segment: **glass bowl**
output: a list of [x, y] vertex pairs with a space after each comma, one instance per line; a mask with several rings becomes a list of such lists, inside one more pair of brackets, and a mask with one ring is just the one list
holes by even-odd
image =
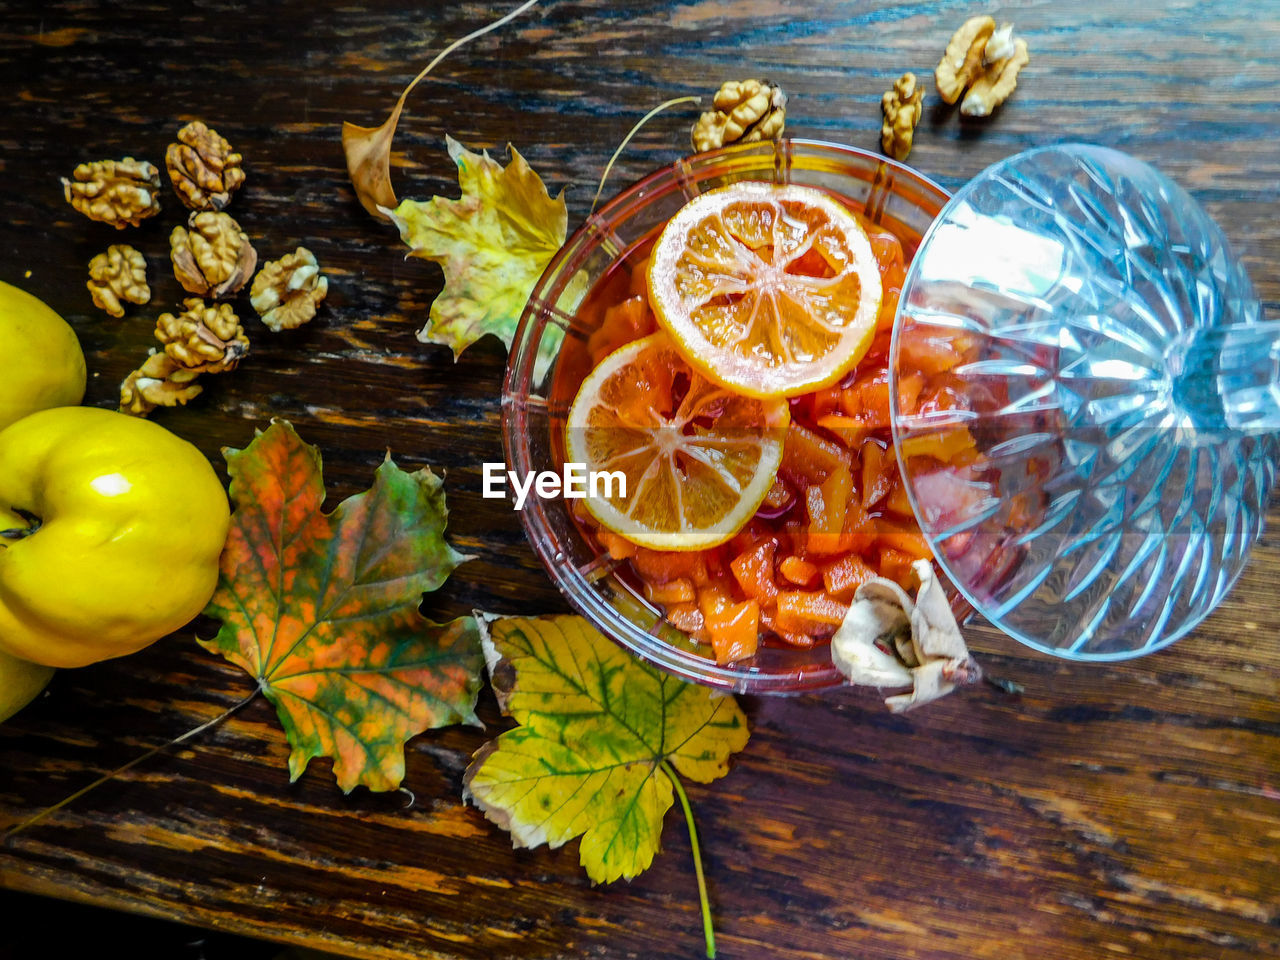
[[[949, 375], [966, 402], [952, 409], [891, 410], [896, 449], [913, 511], [943, 571], [979, 612], [1005, 633], [1038, 650], [1075, 660], [1118, 660], [1154, 652], [1186, 634], [1217, 606], [1239, 576], [1264, 524], [1280, 443], [1280, 324], [1261, 322], [1259, 302], [1242, 264], [1217, 225], [1190, 195], [1149, 165], [1112, 149], [1068, 143], [1026, 151], [996, 164], [962, 187], [933, 223], [904, 281], [890, 359], [891, 396], [905, 397], [898, 384], [920, 366], [902, 347], [907, 341], [959, 359]], [[932, 448], [967, 431], [982, 457], [961, 469], [941, 468], [908, 450]]]
[[[502, 395], [503, 441], [508, 468], [522, 476], [531, 471], [559, 471], [562, 424], [573, 396], [556, 392], [558, 365], [593, 332], [577, 314], [588, 292], [620, 261], [651, 237], [687, 202], [707, 190], [744, 180], [802, 184], [832, 192], [871, 221], [899, 235], [908, 258], [949, 197], [943, 189], [903, 165], [869, 152], [826, 142], [786, 139], [775, 142], [738, 145], [682, 159], [657, 171], [615, 197], [573, 234], [545, 270], [525, 307], [509, 359]], [[566, 501], [530, 497], [520, 515], [530, 542], [553, 581], [573, 607], [607, 635], [644, 660], [685, 679], [741, 693], [798, 693], [838, 686], [845, 681], [832, 664], [826, 643], [807, 650], [763, 646], [754, 658], [728, 666], [717, 665], [701, 647], [670, 625], [622, 571], [625, 564], [599, 552], [580, 530]]]

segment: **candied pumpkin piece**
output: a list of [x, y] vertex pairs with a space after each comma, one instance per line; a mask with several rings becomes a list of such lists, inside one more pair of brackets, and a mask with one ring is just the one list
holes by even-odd
[[864, 508], [868, 508], [880, 501], [891, 491], [897, 474], [896, 459], [882, 442], [874, 440], [867, 440], [860, 447], [861, 473], [861, 502]]
[[841, 552], [850, 548], [850, 541], [844, 537], [845, 520], [853, 494], [853, 484], [851, 472], [842, 465], [832, 471], [825, 481], [819, 486], [807, 488], [806, 500], [810, 521], [807, 549], [810, 553], [829, 554]]
[[797, 630], [787, 629], [780, 625], [775, 611], [761, 611], [760, 618], [761, 626], [771, 632], [781, 641], [790, 646], [801, 649], [810, 649], [816, 645], [819, 638], [804, 632], [805, 623], [801, 623], [801, 629]]
[[847, 456], [839, 444], [825, 438], [797, 423], [793, 420], [788, 427], [780, 470], [811, 485], [820, 484], [836, 469], [842, 467], [847, 470], [848, 463]]
[[899, 526], [891, 521], [881, 519], [878, 525], [880, 529], [876, 539], [882, 546], [891, 547], [909, 556], [914, 560], [921, 559], [933, 559], [933, 555], [924, 536], [919, 531]]
[[916, 413], [920, 394], [923, 388], [924, 382], [923, 376], [918, 372], [914, 371], [898, 378], [898, 411], [908, 413]]
[[705, 632], [705, 620], [701, 611], [695, 602], [673, 604], [665, 608], [665, 619], [677, 629], [687, 634], [692, 638], [700, 642], [706, 642], [708, 638]]
[[841, 602], [824, 591], [779, 591], [777, 605], [780, 620], [804, 621], [837, 627], [842, 623], [848, 611], [848, 604]]
[[857, 447], [869, 429], [858, 419], [839, 413], [822, 415], [816, 422], [819, 426], [837, 436], [844, 445], [851, 449]]
[[632, 296], [606, 309], [601, 325], [588, 338], [587, 347], [593, 366], [620, 347], [656, 331], [656, 322], [649, 308], [647, 298], [643, 296]]
[[694, 601], [696, 596], [694, 586], [691, 580], [684, 578], [680, 578], [659, 584], [646, 582], [644, 588], [645, 596], [650, 602], [665, 606], [673, 604], [690, 602]]
[[776, 477], [762, 503], [761, 510], [766, 509], [774, 513], [784, 512], [792, 506], [795, 501], [795, 494], [781, 477]]
[[915, 558], [908, 554], [891, 546], [882, 546], [879, 552], [878, 566], [881, 576], [894, 581], [907, 590], [913, 589], [914, 583], [914, 573], [911, 566]]
[[899, 516], [910, 518], [914, 516], [907, 494], [905, 485], [899, 475], [883, 502], [886, 510]]
[[621, 560], [633, 558], [639, 549], [634, 543], [619, 535], [605, 528], [601, 527], [596, 530], [597, 539], [610, 557], [616, 560]]
[[778, 591], [775, 580], [774, 559], [777, 546], [776, 539], [766, 539], [740, 554], [731, 561], [730, 566], [734, 577], [742, 591], [748, 598], [756, 600], [762, 608], [775, 604]]
[[951, 370], [965, 360], [965, 355], [972, 347], [972, 338], [958, 332], [947, 331], [921, 324], [912, 324], [905, 328], [899, 337], [900, 363], [901, 368], [919, 371], [931, 378]]
[[880, 269], [883, 287], [899, 287], [905, 277], [905, 259], [900, 240], [893, 234], [883, 230], [868, 229], [868, 239]]
[[703, 551], [658, 551], [637, 547], [631, 562], [641, 578], [650, 583], [661, 584], [683, 578], [697, 583], [706, 579]]
[[951, 463], [955, 462], [971, 451], [976, 450], [976, 442], [967, 427], [960, 426], [923, 435], [908, 437], [902, 441], [902, 450], [904, 457], [930, 456], [944, 463]]
[[723, 665], [733, 663], [754, 656], [757, 650], [759, 635], [760, 605], [754, 600], [749, 600], [729, 605], [719, 612], [705, 618], [707, 632], [714, 650], [717, 663]]
[[876, 571], [856, 554], [848, 554], [823, 567], [823, 583], [827, 593], [836, 599], [846, 603], [850, 603], [857, 588], [877, 576]]
[[707, 620], [721, 613], [734, 604], [732, 592], [728, 579], [713, 581], [697, 590], [697, 605], [703, 616]]
[[821, 571], [818, 566], [797, 556], [787, 556], [779, 565], [779, 572], [785, 579], [798, 586], [809, 586], [814, 582]]

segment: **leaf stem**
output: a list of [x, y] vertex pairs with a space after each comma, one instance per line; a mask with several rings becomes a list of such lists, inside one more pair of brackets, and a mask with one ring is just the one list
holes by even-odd
[[243, 708], [258, 696], [259, 690], [255, 689], [251, 694], [235, 704], [216, 717], [170, 740], [151, 749], [100, 777], [86, 786], [7, 830], [3, 836], [6, 841], [21, 831], [37, 823], [105, 783], [110, 781], [158, 753], [188, 740], [221, 723]]
[[612, 155], [604, 170], [590, 210], [592, 214], [598, 204], [606, 180], [616, 161], [636, 133], [654, 116], [670, 107], [684, 103], [700, 103], [700, 98], [696, 96], [686, 96], [668, 100], [652, 109], [634, 125]]
[[402, 93], [396, 108], [399, 112], [410, 93], [439, 63], [455, 50], [469, 42], [497, 29], [537, 4], [538, 0], [528, 0], [525, 3], [498, 19], [450, 43], [408, 84]]
[[665, 759], [659, 765], [671, 780], [674, 786], [686, 819], [699, 894], [706, 947], [706, 957], [710, 960], [715, 960], [716, 953], [714, 929], [696, 827], [690, 803], [680, 780], [675, 771]]

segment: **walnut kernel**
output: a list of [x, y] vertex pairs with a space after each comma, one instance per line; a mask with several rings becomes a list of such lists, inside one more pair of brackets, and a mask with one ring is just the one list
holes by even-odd
[[198, 298], [188, 298], [183, 301], [184, 311], [179, 314], [163, 313], [157, 320], [155, 336], [164, 346], [164, 352], [179, 366], [196, 373], [222, 373], [233, 369], [249, 350], [249, 341], [231, 305], [227, 303], [208, 305]]
[[248, 352], [249, 342], [230, 304], [208, 305], [198, 298], [187, 298], [181, 314], [162, 313], [157, 322], [155, 336], [163, 346], [163, 351], [152, 351], [139, 369], [132, 372], [121, 385], [120, 408], [122, 412], [144, 416], [158, 406], [184, 405], [201, 392], [202, 387], [195, 382], [200, 375], [226, 372], [233, 369]]
[[693, 149], [700, 152], [715, 149], [733, 142], [749, 142], [769, 140], [781, 136], [785, 125], [786, 95], [780, 87], [764, 80], [750, 79], [741, 81], [730, 81], [723, 84], [713, 98], [714, 110], [704, 112], [694, 126], [692, 132]]
[[1016, 86], [1019, 73], [1029, 62], [1029, 54], [1026, 42], [1020, 38], [1014, 38], [1013, 43], [1014, 52], [1009, 56], [990, 65], [972, 85], [962, 101], [960, 112], [964, 117], [986, 117], [1012, 94]]
[[121, 244], [109, 246], [106, 252], [96, 256], [89, 262], [89, 279], [86, 285], [91, 295], [94, 305], [115, 317], [121, 317], [126, 313], [121, 300], [140, 305], [148, 303], [151, 295], [146, 279], [146, 262], [141, 252], [131, 246]]
[[924, 91], [917, 83], [914, 73], [906, 72], [894, 84], [893, 89], [883, 94], [882, 99], [883, 121], [881, 135], [882, 148], [885, 154], [899, 161], [906, 159], [912, 147], [914, 131], [922, 113]]
[[983, 65], [987, 66], [1015, 55], [1015, 46], [1013, 34], [1013, 24], [1009, 22], [1003, 22], [991, 35], [984, 48], [983, 55]]
[[250, 294], [251, 304], [261, 317], [266, 326], [275, 332], [299, 327], [313, 317], [319, 304], [327, 294], [328, 280], [321, 272], [315, 257], [306, 247], [298, 247], [295, 252], [275, 261], [267, 263], [254, 279]]
[[107, 160], [79, 164], [73, 172], [73, 179], [62, 178], [65, 199], [77, 210], [91, 219], [110, 224], [118, 229], [140, 225], [142, 221], [160, 212], [160, 204], [157, 194], [160, 184], [158, 169], [151, 163], [127, 157], [121, 160]]
[[182, 406], [202, 392], [202, 386], [194, 382], [198, 374], [184, 369], [174, 362], [166, 353], [153, 351], [140, 368], [130, 373], [121, 386], [120, 412], [138, 416], [145, 416], [158, 406]]
[[170, 236], [171, 257], [176, 278], [188, 292], [216, 299], [235, 293], [247, 283], [257, 264], [256, 252], [236, 221], [225, 213], [208, 211], [192, 214], [187, 228], [175, 227]]
[[169, 144], [165, 157], [165, 164], [176, 193], [188, 208], [198, 211], [220, 211], [230, 202], [231, 196], [244, 182], [245, 176], [242, 166], [242, 156], [234, 151], [226, 139], [200, 121], [193, 121], [178, 131], [177, 142]]
[[935, 82], [939, 93], [947, 104], [954, 104], [963, 92], [981, 72], [985, 48], [995, 29], [995, 22], [992, 17], [985, 15], [970, 18], [953, 35], [940, 62], [935, 70]]

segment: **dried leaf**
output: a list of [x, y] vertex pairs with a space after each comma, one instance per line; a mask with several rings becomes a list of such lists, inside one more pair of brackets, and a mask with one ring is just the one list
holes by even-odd
[[496, 334], [509, 349], [527, 298], [550, 260], [564, 243], [568, 217], [562, 191], [553, 201], [541, 180], [514, 147], [510, 148], [512, 160], [505, 168], [487, 155], [470, 152], [447, 136], [448, 151], [457, 164], [462, 195], [458, 200], [437, 197], [428, 202], [405, 200], [390, 214], [413, 255], [439, 263], [445, 272], [445, 286], [431, 306], [428, 324], [418, 335], [420, 340], [451, 346], [456, 358], [466, 347], [488, 333]]
[[511, 833], [515, 847], [558, 846], [581, 835], [580, 860], [593, 882], [635, 877], [649, 866], [659, 847], [663, 818], [673, 801], [672, 769], [693, 780], [708, 783], [726, 774], [729, 755], [744, 748], [748, 738], [747, 722], [734, 699], [659, 671], [629, 656], [578, 616], [533, 619], [500, 618], [481, 628], [486, 657], [501, 706], [521, 724], [478, 750], [464, 777], [464, 793], [495, 823]]
[[404, 775], [404, 741], [426, 729], [459, 722], [477, 722], [473, 711], [483, 665], [476, 621], [468, 616], [437, 626], [417, 613], [424, 592], [436, 590], [464, 558], [444, 541], [447, 508], [441, 479], [427, 469], [408, 474], [387, 457], [377, 470], [372, 489], [346, 499], [329, 515], [320, 511], [325, 497], [319, 450], [303, 443], [288, 422], [275, 421], [243, 450], [224, 449], [236, 511], [222, 559], [219, 586], [205, 613], [224, 621], [218, 636], [201, 644], [246, 670], [276, 708], [291, 745], [290, 777], [296, 781], [313, 757], [330, 756], [339, 787], [348, 792], [359, 784], [374, 790], [397, 789]]
[[394, 208], [398, 202], [390, 181], [390, 154], [394, 135], [408, 95], [437, 64], [459, 47], [503, 25], [537, 4], [538, 0], [527, 0], [522, 5], [500, 18], [450, 44], [440, 53], [406, 86], [389, 117], [379, 127], [365, 127], [347, 122], [343, 123], [342, 140], [349, 174], [357, 196], [365, 210], [377, 218], [389, 218], [384, 208]]
[[896, 582], [876, 577], [859, 587], [844, 621], [831, 640], [832, 663], [853, 684], [892, 688], [911, 686], [911, 692], [888, 697], [885, 702], [893, 712], [904, 712], [944, 696], [957, 686], [975, 683], [981, 678], [981, 669], [969, 654], [945, 593], [937, 579], [931, 561], [921, 560], [912, 565], [920, 585], [914, 601]]
[[392, 142], [406, 98], [413, 83], [403, 93], [389, 117], [379, 127], [364, 127], [348, 122], [342, 124], [342, 141], [349, 175], [357, 197], [366, 211], [376, 218], [391, 219], [381, 208], [393, 208], [398, 201], [390, 182], [390, 153]]

